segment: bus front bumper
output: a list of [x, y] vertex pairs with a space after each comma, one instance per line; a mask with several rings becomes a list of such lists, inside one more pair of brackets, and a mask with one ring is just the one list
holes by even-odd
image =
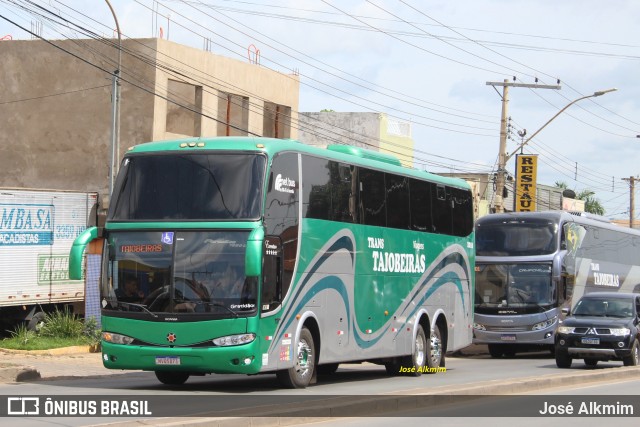
[[254, 374], [259, 372], [261, 368], [258, 345], [255, 341], [251, 343], [243, 345], [224, 347], [191, 348], [187, 347], [157, 347], [108, 343], [102, 340], [102, 353], [103, 365], [110, 369], [157, 371], [171, 371], [188, 372], [194, 374], [222, 373]]
[[554, 335], [556, 324], [552, 325], [554, 326], [545, 329], [532, 331], [515, 331], [511, 332], [505, 329], [499, 332], [482, 330], [474, 328], [473, 335], [473, 344], [522, 344], [545, 345], [554, 345]]

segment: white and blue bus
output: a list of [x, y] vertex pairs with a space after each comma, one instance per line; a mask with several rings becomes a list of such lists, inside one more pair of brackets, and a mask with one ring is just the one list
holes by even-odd
[[640, 231], [619, 226], [595, 215], [562, 211], [530, 212], [486, 215], [476, 221], [476, 290], [474, 304], [474, 344], [487, 344], [491, 357], [511, 356], [519, 351], [547, 348], [553, 349], [554, 335], [563, 307], [569, 307], [585, 293], [598, 291], [635, 292], [640, 290]]

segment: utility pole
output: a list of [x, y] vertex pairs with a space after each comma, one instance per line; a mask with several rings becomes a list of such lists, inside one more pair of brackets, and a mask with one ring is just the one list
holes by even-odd
[[633, 223], [635, 215], [634, 211], [636, 210], [634, 208], [635, 204], [634, 200], [635, 186], [635, 181], [639, 180], [640, 178], [631, 176], [632, 177], [626, 178], [622, 178], [622, 180], [627, 181], [629, 182], [630, 190], [630, 202], [629, 215], [630, 213], [629, 220], [629, 226], [630, 228], [634, 228]]
[[[508, 111], [508, 92], [509, 87], [520, 87], [540, 89], [561, 89], [561, 85], [544, 85], [510, 82], [507, 78], [502, 82], [486, 82], [486, 84], [494, 87], [499, 86], [503, 86], [502, 101], [502, 106], [498, 166], [496, 181], [496, 188], [494, 197], [495, 205], [495, 213], [504, 213], [503, 193], [505, 185], [506, 171], [506, 164], [512, 155], [507, 156], [506, 150]], [[519, 146], [524, 146], [530, 139]]]

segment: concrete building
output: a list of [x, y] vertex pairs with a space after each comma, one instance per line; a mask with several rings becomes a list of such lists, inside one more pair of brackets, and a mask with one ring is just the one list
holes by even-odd
[[[111, 156], [112, 112], [111, 89], [113, 72], [117, 67], [117, 43], [94, 40], [66, 40], [46, 42], [39, 40], [0, 41], [0, 187], [45, 188], [100, 192], [103, 208], [108, 204], [109, 167]], [[118, 161], [130, 146], [150, 141], [195, 136], [252, 135], [286, 138], [297, 138], [297, 129], [290, 124], [296, 123], [299, 99], [299, 79], [297, 75], [284, 74], [250, 63], [228, 58], [161, 39], [129, 39], [122, 42], [119, 150]]]
[[324, 111], [322, 112], [299, 112], [299, 140], [306, 144], [323, 147], [333, 144], [343, 144], [355, 146], [391, 154], [398, 158], [405, 167], [413, 167], [414, 157], [414, 143], [411, 133], [411, 123], [391, 117], [384, 113], [342, 112]]

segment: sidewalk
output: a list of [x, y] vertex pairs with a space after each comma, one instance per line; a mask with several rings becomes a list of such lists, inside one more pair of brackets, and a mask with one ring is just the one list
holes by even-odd
[[102, 376], [116, 374], [120, 371], [109, 370], [103, 367], [101, 359], [101, 353], [89, 353], [89, 346], [80, 346], [41, 351], [23, 351], [0, 349], [0, 382], [17, 382], [34, 380]]

